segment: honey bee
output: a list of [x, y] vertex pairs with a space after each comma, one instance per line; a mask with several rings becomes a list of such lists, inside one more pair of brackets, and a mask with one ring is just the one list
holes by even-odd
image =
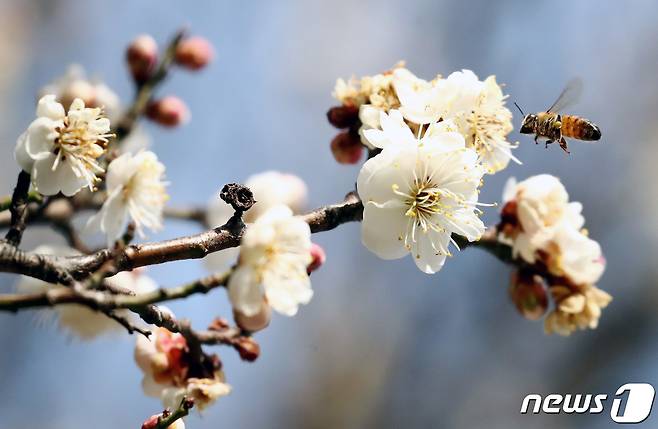
[[557, 113], [575, 103], [582, 92], [582, 83], [578, 78], [570, 81], [557, 99], [547, 111], [525, 115], [519, 106], [514, 103], [524, 116], [520, 132], [524, 134], [535, 134], [535, 144], [540, 139], [546, 139], [546, 147], [553, 142], [558, 142], [560, 146], [566, 153], [570, 153], [565, 137], [586, 141], [598, 141], [601, 137], [601, 132], [598, 126], [586, 119], [572, 115], [564, 115]]

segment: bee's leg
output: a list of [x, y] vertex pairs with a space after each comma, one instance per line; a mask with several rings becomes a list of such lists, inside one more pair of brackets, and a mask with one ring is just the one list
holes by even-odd
[[547, 140], [545, 143], [545, 148], [548, 148], [548, 144], [549, 145], [553, 143], [553, 140]]
[[563, 151], [564, 151], [568, 154], [570, 154], [570, 152], [568, 149], [567, 141], [566, 141], [564, 137], [561, 137], [559, 141], [559, 144]]
[[535, 135], [534, 140], [535, 144], [536, 144], [540, 143], [538, 141], [539, 136], [537, 135]]

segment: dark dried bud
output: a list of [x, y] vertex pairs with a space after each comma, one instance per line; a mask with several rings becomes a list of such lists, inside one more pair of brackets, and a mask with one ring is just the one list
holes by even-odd
[[228, 204], [232, 206], [235, 211], [241, 213], [251, 208], [255, 203], [253, 194], [249, 188], [243, 185], [234, 183], [230, 183], [225, 185], [221, 191], [220, 198]]
[[538, 320], [544, 315], [548, 307], [548, 300], [546, 284], [544, 278], [530, 269], [521, 269], [512, 273], [511, 285], [509, 289], [510, 297], [519, 312], [526, 318], [530, 320]]
[[363, 147], [360, 140], [360, 137], [356, 134], [349, 131], [345, 131], [337, 135], [332, 141], [330, 147], [336, 161], [342, 164], [355, 164], [359, 162], [363, 154]]
[[241, 358], [246, 361], [251, 362], [255, 361], [259, 357], [260, 353], [260, 347], [258, 343], [251, 337], [239, 337], [234, 344], [234, 347], [238, 352]]
[[327, 112], [327, 116], [329, 123], [335, 127], [340, 129], [349, 128], [356, 124], [359, 119], [359, 111], [358, 107], [351, 105], [342, 105], [333, 107]]
[[183, 397], [181, 404], [182, 408], [185, 410], [189, 410], [193, 408], [194, 406], [194, 398], [190, 397]]

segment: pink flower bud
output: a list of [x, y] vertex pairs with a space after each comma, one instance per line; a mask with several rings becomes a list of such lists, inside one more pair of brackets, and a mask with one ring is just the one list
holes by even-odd
[[190, 114], [188, 108], [182, 100], [174, 96], [168, 96], [158, 100], [153, 101], [146, 107], [146, 114], [148, 118], [163, 126], [170, 127], [174, 127], [185, 123], [189, 120]]
[[198, 70], [206, 66], [214, 58], [214, 49], [210, 42], [201, 37], [191, 37], [182, 40], [177, 46], [174, 59], [176, 63], [183, 67], [193, 70]]
[[151, 75], [158, 61], [158, 48], [154, 39], [149, 35], [144, 34], [139, 36], [132, 41], [128, 47], [126, 53], [126, 59], [131, 73], [136, 82], [141, 83], [146, 81]]
[[319, 245], [313, 242], [311, 245], [311, 251], [310, 251], [312, 259], [311, 263], [307, 266], [307, 271], [310, 275], [310, 273], [316, 270], [325, 263], [326, 259], [326, 254], [323, 248]]
[[153, 415], [143, 422], [141, 429], [153, 429], [157, 427], [159, 419], [161, 415], [162, 414], [155, 414], [157, 415]]
[[337, 135], [331, 142], [331, 149], [336, 161], [342, 164], [355, 164], [359, 162], [363, 153], [363, 148], [359, 136], [347, 131], [345, 131]]
[[249, 332], [256, 332], [265, 328], [269, 325], [271, 318], [271, 308], [267, 302], [264, 299], [260, 310], [255, 316], [247, 316], [243, 313], [234, 309], [234, 319], [237, 325], [242, 329]]

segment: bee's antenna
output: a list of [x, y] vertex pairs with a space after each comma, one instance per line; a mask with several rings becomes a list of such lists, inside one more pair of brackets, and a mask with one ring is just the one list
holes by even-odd
[[524, 117], [525, 115], [525, 114], [518, 104], [515, 101], [514, 104], [521, 113]]

